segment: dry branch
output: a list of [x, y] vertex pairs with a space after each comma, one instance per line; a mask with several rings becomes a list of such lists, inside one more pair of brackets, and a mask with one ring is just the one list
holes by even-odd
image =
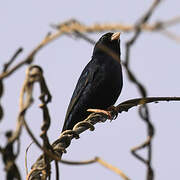
[[[90, 130], [94, 130], [93, 126], [97, 123], [104, 122], [107, 120], [107, 116], [103, 115], [105, 114], [92, 113], [90, 116], [83, 121], [79, 123], [74, 126], [73, 130], [68, 130], [62, 133], [60, 137], [52, 144], [54, 154], [58, 157], [56, 159], [60, 158], [60, 160], [62, 155], [65, 151], [66, 153], [66, 148], [70, 145], [71, 141], [75, 138], [77, 139], [81, 133], [89, 129], [90, 127]], [[156, 103], [160, 101], [180, 101], [180, 97], [151, 97], [147, 98], [140, 98], [129, 100], [119, 104], [120, 105], [116, 106], [116, 110], [120, 113], [125, 111], [126, 112], [131, 108], [136, 106], [139, 105], [143, 105], [149, 103], [155, 102]], [[32, 169], [28, 175], [27, 178], [29, 180], [37, 179], [41, 179], [41, 172], [46, 166], [43, 159], [43, 156], [40, 156], [37, 161], [36, 161], [32, 167]], [[49, 162], [53, 160], [52, 156], [49, 156]], [[111, 114], [114, 115], [114, 111], [110, 111]]]
[[[153, 102], [166, 101], [180, 101], [180, 97], [158, 97], [144, 98], [147, 96], [147, 92], [145, 88], [132, 72], [129, 66], [130, 62], [130, 50], [142, 32], [159, 32], [180, 43], [180, 37], [166, 29], [173, 25], [180, 23], [180, 17], [178, 16], [165, 21], [158, 21], [152, 24], [148, 24], [147, 22], [160, 2], [160, 0], [155, 0], [152, 5], [144, 15], [134, 24], [130, 25], [119, 23], [114, 23], [86, 25], [75, 20], [70, 20], [55, 26], [56, 30], [54, 33], [50, 33], [21, 61], [11, 68], [10, 67], [14, 61], [22, 51], [22, 48], [18, 49], [9, 61], [4, 66], [3, 71], [0, 75], [0, 98], [2, 97], [4, 89], [3, 88], [3, 80], [11, 75], [21, 67], [25, 65], [28, 65], [34, 62], [35, 56], [42, 48], [63, 35], [75, 35], [78, 37], [82, 38], [92, 44], [95, 44], [95, 41], [87, 37], [86, 34], [93, 33], [111, 31], [122, 31], [126, 33], [130, 32], [134, 32], [134, 36], [126, 43], [126, 53], [125, 60], [123, 63], [130, 81], [134, 83], [137, 86], [140, 93], [143, 98], [129, 100], [119, 104], [115, 109], [120, 113], [126, 111], [135, 106], [140, 105], [139, 112], [140, 117], [147, 123], [148, 129], [148, 133], [147, 140], [140, 145], [132, 149], [132, 153], [140, 160], [147, 165], [147, 180], [153, 180], [153, 171], [151, 167], [151, 143], [154, 132], [152, 123], [150, 122], [149, 113], [146, 104]], [[38, 147], [43, 151], [43, 155], [39, 158], [33, 166], [31, 171], [27, 174], [27, 179], [46, 179], [50, 174], [50, 162], [55, 160], [56, 170], [56, 178], [59, 179], [58, 165], [57, 161], [63, 162], [61, 159], [62, 154], [66, 152], [66, 148], [70, 145], [72, 139], [79, 138], [79, 135], [87, 129], [94, 130], [94, 125], [99, 122], [105, 122], [108, 118], [102, 114], [93, 113], [86, 119], [84, 121], [77, 124], [72, 131], [66, 131], [51, 145], [50, 145], [47, 134], [48, 129], [50, 125], [50, 115], [46, 104], [51, 100], [51, 96], [49, 92], [42, 74], [42, 69], [38, 66], [33, 66], [28, 68], [25, 81], [20, 96], [20, 109], [17, 121], [17, 125], [12, 137], [8, 139], [7, 147], [13, 146], [14, 142], [18, 141], [21, 134], [21, 130], [24, 125], [28, 133]], [[43, 119], [42, 132], [41, 136], [43, 140], [43, 146], [39, 143], [25, 120], [25, 116], [26, 112], [33, 102], [32, 91], [33, 93], [33, 86], [35, 82], [39, 82], [41, 91], [41, 95], [42, 105], [40, 106], [43, 112]], [[123, 179], [129, 179], [121, 171], [114, 167], [97, 158], [92, 162], [96, 161], [125, 177]], [[148, 160], [144, 159], [136, 153], [136, 151], [147, 146], [148, 146]], [[102, 47], [103, 50], [110, 54], [116, 59], [117, 57], [108, 49]], [[3, 110], [0, 104], [0, 120], [3, 116]], [[5, 149], [0, 146], [0, 151], [4, 157], [3, 153]], [[113, 116], [116, 112], [110, 111]], [[11, 164], [16, 165], [13, 159]], [[18, 171], [14, 171], [14, 175], [18, 173]], [[18, 152], [16, 156], [18, 156]]]
[[[36, 53], [40, 51], [42, 48], [58, 38], [63, 35], [67, 35], [68, 34], [73, 35], [75, 31], [76, 32], [85, 33], [94, 33], [110, 31], [121, 31], [126, 33], [131, 32], [135, 32], [137, 27], [136, 28], [136, 24], [134, 25], [128, 25], [121, 23], [107, 23], [105, 24], [101, 23], [90, 25], [85, 25], [76, 20], [72, 19], [64, 22], [58, 25], [51, 25], [57, 29], [58, 30], [54, 33], [48, 33], [48, 35], [30, 52], [25, 59], [24, 59], [19, 63], [9, 70], [5, 72], [0, 75], [0, 80], [5, 78], [9, 76], [14, 72], [24, 65], [29, 64], [31, 64], [34, 60]], [[180, 23], [180, 17], [178, 16], [165, 21], [158, 21], [152, 24], [148, 24], [144, 23], [138, 27], [142, 30], [140, 31], [157, 32], [161, 32], [162, 29], [163, 31], [167, 28], [173, 25], [178, 24]], [[177, 41], [178, 41], [179, 37], [171, 32], [171, 36], [167, 36], [169, 37]]]
[[60, 162], [64, 164], [71, 165], [88, 165], [94, 163], [98, 163], [104, 167], [114, 172], [120, 176], [122, 177], [122, 179], [126, 180], [130, 180], [130, 178], [126, 177], [128, 176], [124, 174], [123, 171], [112, 165], [108, 163], [101, 158], [100, 157], [96, 157], [90, 160], [82, 161], [73, 161], [61, 160]]

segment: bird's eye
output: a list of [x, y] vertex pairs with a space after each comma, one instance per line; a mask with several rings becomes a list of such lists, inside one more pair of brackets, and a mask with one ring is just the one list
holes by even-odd
[[106, 36], [102, 36], [102, 40], [105, 41], [109, 40], [108, 39], [108, 37]]
[[104, 40], [107, 38], [104, 36], [103, 35], [101, 39]]

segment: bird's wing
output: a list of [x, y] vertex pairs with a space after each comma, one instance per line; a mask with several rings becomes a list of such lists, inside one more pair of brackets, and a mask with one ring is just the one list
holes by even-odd
[[[67, 121], [71, 112], [78, 101], [84, 90], [87, 86], [87, 84], [92, 82], [94, 78], [95, 73], [98, 71], [98, 65], [97, 65], [93, 63], [94, 64], [88, 64], [91, 66], [87, 66], [83, 71], [79, 79], [73, 94], [69, 105], [67, 111], [65, 119], [64, 126], [66, 126]], [[64, 130], [64, 127], [63, 128]]]

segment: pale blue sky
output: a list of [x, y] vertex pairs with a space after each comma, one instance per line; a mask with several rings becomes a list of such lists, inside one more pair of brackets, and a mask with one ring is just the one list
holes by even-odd
[[[136, 0], [134, 1], [129, 0], [125, 1], [120, 0], [104, 1], [84, 1], [80, 0], [72, 1], [60, 1], [56, 0], [52, 1], [35, 0], [25, 1], [21, 0], [13, 1], [7, 0], [0, 3], [0, 23], [1, 21], [0, 37], [1, 41], [0, 46], [0, 65], [7, 61], [18, 47], [22, 46], [25, 50], [19, 57], [17, 62], [22, 60], [44, 37], [51, 29], [50, 24], [62, 22], [74, 18], [86, 24], [91, 24], [101, 22], [122, 22], [128, 24], [134, 23], [145, 11], [153, 1]], [[134, 108], [127, 113], [120, 114], [117, 120], [111, 123], [97, 124], [94, 132], [88, 131], [82, 134], [80, 140], [74, 140], [63, 157], [69, 160], [85, 160], [93, 158], [95, 156], [99, 156], [108, 162], [124, 171], [128, 176], [134, 180], [141, 180], [145, 179], [145, 169], [144, 165], [132, 156], [130, 152], [131, 148], [143, 142], [146, 137], [146, 127], [138, 116], [137, 108]], [[44, 70], [44, 75], [47, 81], [48, 86], [53, 96], [52, 102], [49, 106], [51, 115], [51, 127], [48, 134], [52, 142], [59, 136], [63, 123], [66, 110], [77, 80], [83, 68], [91, 58], [93, 46], [82, 40], [76, 40], [63, 36], [46, 47], [38, 53], [35, 59], [35, 63], [41, 66]], [[149, 96], [180, 96], [179, 76], [180, 58], [179, 50], [180, 45], [158, 33], [143, 33], [138, 40], [132, 49], [131, 58], [131, 67], [136, 74], [139, 80], [147, 87]], [[179, 159], [180, 145], [176, 139], [180, 134], [179, 108], [180, 102], [150, 104], [151, 119], [155, 126], [156, 132], [153, 144], [153, 164], [156, 179], [179, 179]], [[10, 129], [15, 128], [15, 123], [18, 112], [18, 107], [19, 93], [23, 83], [25, 75], [25, 67], [23, 67], [12, 76], [5, 80], [5, 91], [2, 103], [5, 108], [5, 119], [0, 124], [0, 132]], [[119, 176], [97, 164], [82, 166], [69, 166], [60, 164], [60, 169], [61, 179], [65, 180], [72, 179], [109, 179], [118, 180]], [[176, 0], [172, 1], [166, 0], [156, 10], [154, 15], [150, 21], [165, 20], [173, 17], [179, 14], [180, 1]], [[39, 135], [42, 121], [41, 111], [38, 107], [40, 101], [38, 100], [39, 92], [39, 87], [35, 85], [35, 104], [31, 107], [26, 116], [27, 121], [37, 136]], [[117, 104], [124, 100], [139, 97], [136, 87], [128, 81], [124, 71], [124, 86], [120, 97], [117, 102]], [[25, 150], [31, 141], [24, 129], [23, 131], [21, 149], [21, 157], [18, 158], [17, 163], [20, 167], [23, 176], [25, 179], [25, 168], [24, 164]], [[28, 153], [28, 166], [30, 167], [40, 154], [40, 150], [33, 144]], [[130, 35], [123, 33], [121, 39], [122, 60], [124, 55], [124, 43]], [[170, 29], [178, 34], [180, 31], [180, 26], [176, 26]], [[89, 35], [97, 41], [101, 34]], [[0, 161], [0, 174], [4, 175], [2, 163]], [[4, 143], [4, 138], [1, 133], [0, 137], [3, 145]], [[146, 151], [143, 149], [142, 154], [146, 155]]]

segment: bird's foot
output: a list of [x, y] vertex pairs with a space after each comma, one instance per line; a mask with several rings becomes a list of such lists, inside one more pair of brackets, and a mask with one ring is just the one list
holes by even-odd
[[86, 111], [96, 113], [101, 113], [107, 116], [107, 119], [113, 120], [113, 115], [112, 117], [111, 111], [104, 110], [98, 109], [89, 109]]
[[111, 106], [106, 110], [111, 111], [111, 116], [112, 114], [113, 118], [112, 120], [117, 118], [119, 112], [118, 111], [115, 106]]

